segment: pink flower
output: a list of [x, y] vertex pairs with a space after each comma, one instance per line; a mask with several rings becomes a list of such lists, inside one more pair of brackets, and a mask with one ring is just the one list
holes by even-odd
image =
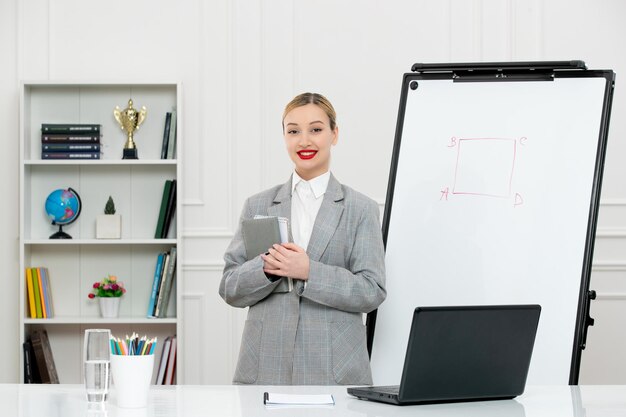
[[97, 297], [119, 297], [126, 293], [126, 289], [124, 287], [124, 283], [118, 280], [117, 276], [108, 275], [100, 281], [96, 282], [92, 285], [92, 294], [87, 295], [91, 299]]

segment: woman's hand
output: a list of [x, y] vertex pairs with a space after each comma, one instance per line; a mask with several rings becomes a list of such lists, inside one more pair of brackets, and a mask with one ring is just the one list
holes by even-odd
[[264, 262], [264, 272], [274, 275], [284, 277], [289, 277], [294, 279], [307, 280], [309, 275], [309, 258], [305, 250], [294, 243], [285, 243], [283, 244], [275, 244], [269, 249], [268, 254], [262, 254], [261, 257]]

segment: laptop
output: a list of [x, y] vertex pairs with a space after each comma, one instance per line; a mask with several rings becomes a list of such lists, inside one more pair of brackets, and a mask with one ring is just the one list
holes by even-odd
[[541, 310], [540, 305], [489, 305], [482, 306], [417, 307], [414, 311], [401, 380], [399, 386], [385, 386], [351, 387], [347, 389], [348, 393], [360, 399], [400, 405], [505, 399], [510, 399], [522, 394], [525, 386]]

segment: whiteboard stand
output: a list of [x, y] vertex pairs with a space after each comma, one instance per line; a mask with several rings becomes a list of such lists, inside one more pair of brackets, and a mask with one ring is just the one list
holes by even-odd
[[593, 324], [588, 308], [595, 293], [588, 291], [615, 75], [612, 70], [588, 70], [582, 61], [537, 62], [445, 64], [414, 64], [411, 73], [404, 74], [383, 223], [387, 274], [387, 300], [368, 317], [368, 342], [375, 385], [396, 384], [400, 381], [413, 309], [418, 306], [510, 304], [541, 304], [542, 312], [527, 383], [532, 384], [576, 384], [588, 326]]

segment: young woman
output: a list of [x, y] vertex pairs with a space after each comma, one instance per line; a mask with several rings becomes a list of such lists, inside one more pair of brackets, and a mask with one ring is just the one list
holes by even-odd
[[[296, 97], [286, 106], [283, 116], [283, 133], [288, 154], [296, 167], [288, 182], [247, 198], [242, 212], [240, 226], [225, 254], [225, 266], [219, 292], [222, 298], [233, 307], [249, 308], [242, 339], [238, 362], [233, 381], [240, 384], [313, 385], [348, 384], [359, 385], [372, 383], [362, 315], [377, 308], [386, 297], [384, 254], [377, 204], [369, 198], [338, 182], [329, 170], [331, 149], [337, 142], [339, 133], [334, 108], [324, 96], [313, 93], [305, 93]], [[285, 217], [289, 219], [293, 243], [276, 244], [263, 254], [247, 260], [241, 229], [241, 221], [253, 218], [257, 215]]]

